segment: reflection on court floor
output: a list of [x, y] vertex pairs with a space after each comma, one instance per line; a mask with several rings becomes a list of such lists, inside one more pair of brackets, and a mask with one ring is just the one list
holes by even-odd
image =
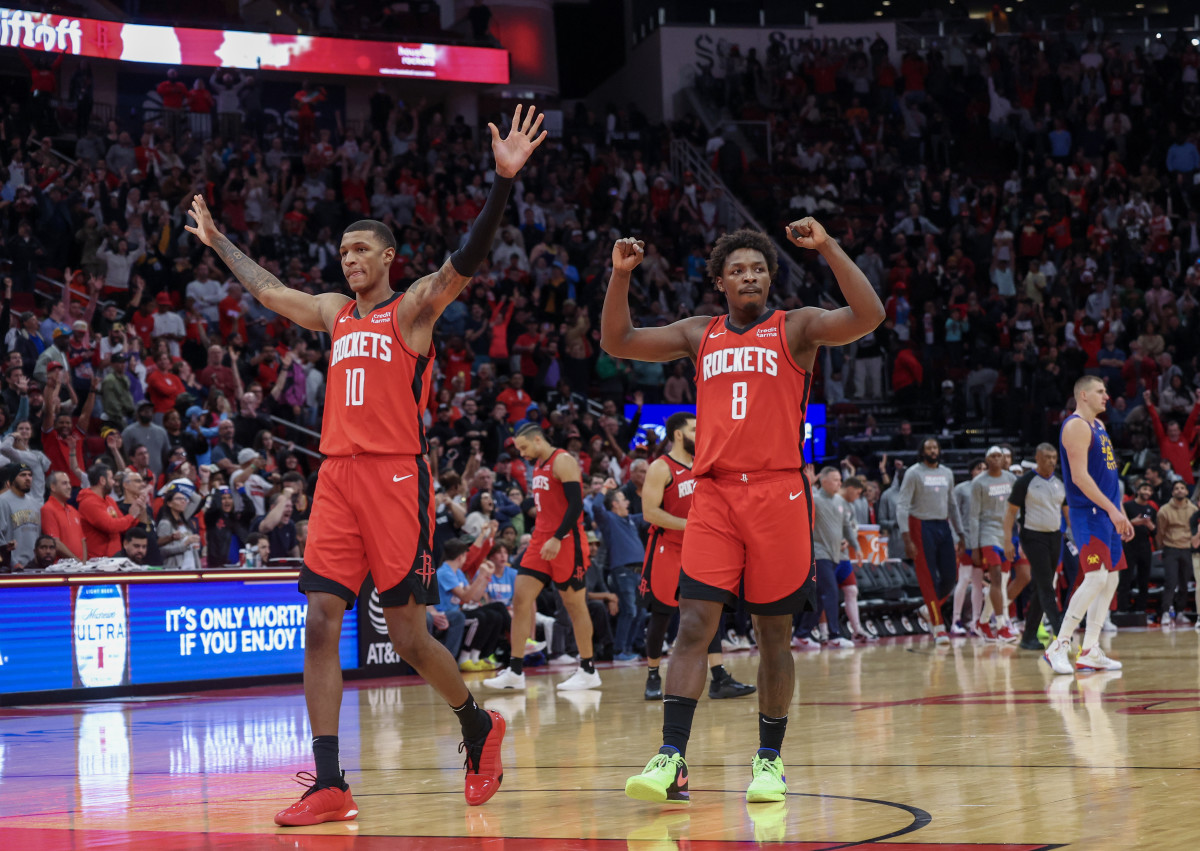
[[[5, 851], [74, 849], [393, 848], [401, 836], [404, 851], [447, 851], [451, 849], [719, 849], [780, 841], [795, 849], [905, 849], [1097, 847], [1187, 848], [1200, 833], [1194, 790], [1200, 767], [1200, 634], [1120, 632], [1110, 650], [1126, 664], [1122, 673], [1056, 677], [1032, 652], [967, 641], [937, 648], [925, 637], [896, 638], [865, 649], [797, 654], [798, 686], [783, 752], [791, 795], [781, 804], [747, 806], [744, 795], [757, 734], [755, 699], [701, 702], [688, 755], [693, 803], [687, 810], [667, 810], [628, 800], [622, 793], [625, 777], [639, 771], [658, 745], [662, 706], [642, 700], [643, 666], [621, 664], [605, 671], [602, 690], [556, 694], [553, 677], [530, 676], [527, 692], [490, 695], [470, 680], [481, 703], [509, 718], [504, 786], [489, 805], [471, 809], [463, 803], [457, 721], [430, 689], [409, 679], [348, 683], [341, 718], [342, 761], [362, 812], [357, 821], [295, 830], [275, 828], [270, 817], [302, 791], [288, 777], [312, 766], [303, 694], [299, 685], [0, 710], [0, 833]], [[753, 682], [757, 657], [745, 652], [729, 656], [731, 673]]]

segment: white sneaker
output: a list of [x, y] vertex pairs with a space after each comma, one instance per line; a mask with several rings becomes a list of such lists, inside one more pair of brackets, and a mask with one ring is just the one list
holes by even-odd
[[549, 660], [548, 665], [553, 666], [574, 665], [578, 664], [578, 659], [567, 654], [563, 654]]
[[740, 649], [752, 649], [754, 645], [751, 640], [748, 636], [739, 636], [738, 642]]
[[878, 637], [870, 633], [864, 631], [854, 635], [853, 637], [855, 641], [868, 642], [878, 642]]
[[525, 690], [525, 677], [523, 673], [517, 674], [510, 668], [504, 668], [497, 676], [483, 680], [483, 685], [488, 688], [497, 689], [506, 689]]
[[835, 649], [853, 649], [855, 646], [854, 642], [844, 637], [840, 636], [839, 637], [832, 639], [828, 642], [828, 646]]
[[1111, 616], [1107, 616], [1102, 626], [1102, 633], [1112, 634], [1118, 632], [1118, 627], [1111, 621]]
[[728, 639], [722, 639], [721, 646], [723, 652], [734, 652], [743, 648], [739, 643], [733, 642]]
[[935, 635], [935, 645], [944, 645], [950, 643], [950, 637], [944, 628], [939, 628]]
[[597, 688], [601, 685], [601, 681], [598, 672], [587, 673], [582, 668], [578, 668], [572, 676], [556, 685], [558, 690], [567, 691], [580, 691], [588, 689]]
[[1114, 671], [1123, 669], [1122, 663], [1107, 657], [1101, 647], [1097, 645], [1077, 655], [1075, 666], [1078, 671]]
[[1048, 663], [1056, 674], [1071, 674], [1075, 671], [1070, 658], [1070, 643], [1055, 639], [1047, 648], [1043, 656], [1044, 660]]
[[964, 637], [968, 635], [968, 631], [964, 626], [961, 621], [957, 621], [950, 627], [950, 635], [956, 637]]
[[793, 646], [802, 651], [819, 651], [821, 647], [820, 643], [813, 639], [807, 636], [793, 641]]
[[536, 641], [532, 639], [526, 639], [524, 655], [528, 656], [539, 652], [545, 649], [546, 645], [546, 641]]

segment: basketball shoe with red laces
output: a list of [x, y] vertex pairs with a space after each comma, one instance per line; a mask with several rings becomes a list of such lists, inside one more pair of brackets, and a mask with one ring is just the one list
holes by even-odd
[[487, 710], [488, 714], [491, 719], [491, 730], [482, 738], [473, 742], [460, 742], [459, 753], [466, 752], [465, 765], [466, 770], [464, 792], [467, 803], [472, 806], [478, 806], [486, 802], [499, 790], [503, 777], [503, 770], [501, 758], [501, 747], [506, 727], [505, 719], [495, 710]]
[[355, 819], [359, 811], [348, 788], [329, 787], [317, 788], [317, 777], [309, 772], [300, 772], [295, 776], [298, 783], [309, 785], [307, 790], [297, 802], [276, 814], [274, 818], [275, 823], [282, 826], [309, 826], [331, 821], [346, 821]]

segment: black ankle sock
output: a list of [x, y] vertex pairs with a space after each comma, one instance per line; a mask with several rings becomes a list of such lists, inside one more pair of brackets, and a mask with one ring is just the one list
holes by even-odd
[[593, 661], [593, 657], [584, 657], [580, 659], [580, 668], [587, 673], [591, 674], [595, 672]]
[[648, 670], [648, 676], [659, 676], [659, 666], [649, 666], [647, 670]]
[[787, 723], [787, 716], [775, 718], [759, 713], [759, 725], [760, 749], [769, 749], [779, 754], [785, 734]]
[[510, 658], [509, 667], [512, 672], [519, 675], [523, 673], [523, 658], [515, 655]]
[[459, 719], [464, 741], [475, 741], [484, 737], [490, 731], [492, 723], [491, 716], [477, 705], [472, 695], [468, 691], [468, 697], [464, 704], [458, 707], [451, 707]]
[[683, 756], [685, 756], [694, 714], [697, 706], [697, 700], [677, 695], [665, 695], [664, 700], [663, 747], [673, 747]]
[[316, 768], [317, 782], [317, 788], [335, 787], [343, 789], [347, 788], [340, 768], [339, 753], [339, 741], [338, 736], [315, 736], [312, 741], [312, 746]]
[[718, 664], [711, 667], [710, 671], [713, 683], [720, 683], [730, 676], [724, 668], [722, 664]]

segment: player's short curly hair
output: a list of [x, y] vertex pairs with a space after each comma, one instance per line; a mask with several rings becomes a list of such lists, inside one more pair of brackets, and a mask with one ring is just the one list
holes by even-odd
[[721, 236], [715, 244], [708, 260], [707, 271], [709, 278], [715, 282], [717, 278], [723, 276], [725, 265], [730, 254], [742, 248], [758, 251], [763, 255], [766, 261], [770, 278], [774, 281], [778, 270], [778, 257], [773, 241], [760, 231], [744, 228]]

